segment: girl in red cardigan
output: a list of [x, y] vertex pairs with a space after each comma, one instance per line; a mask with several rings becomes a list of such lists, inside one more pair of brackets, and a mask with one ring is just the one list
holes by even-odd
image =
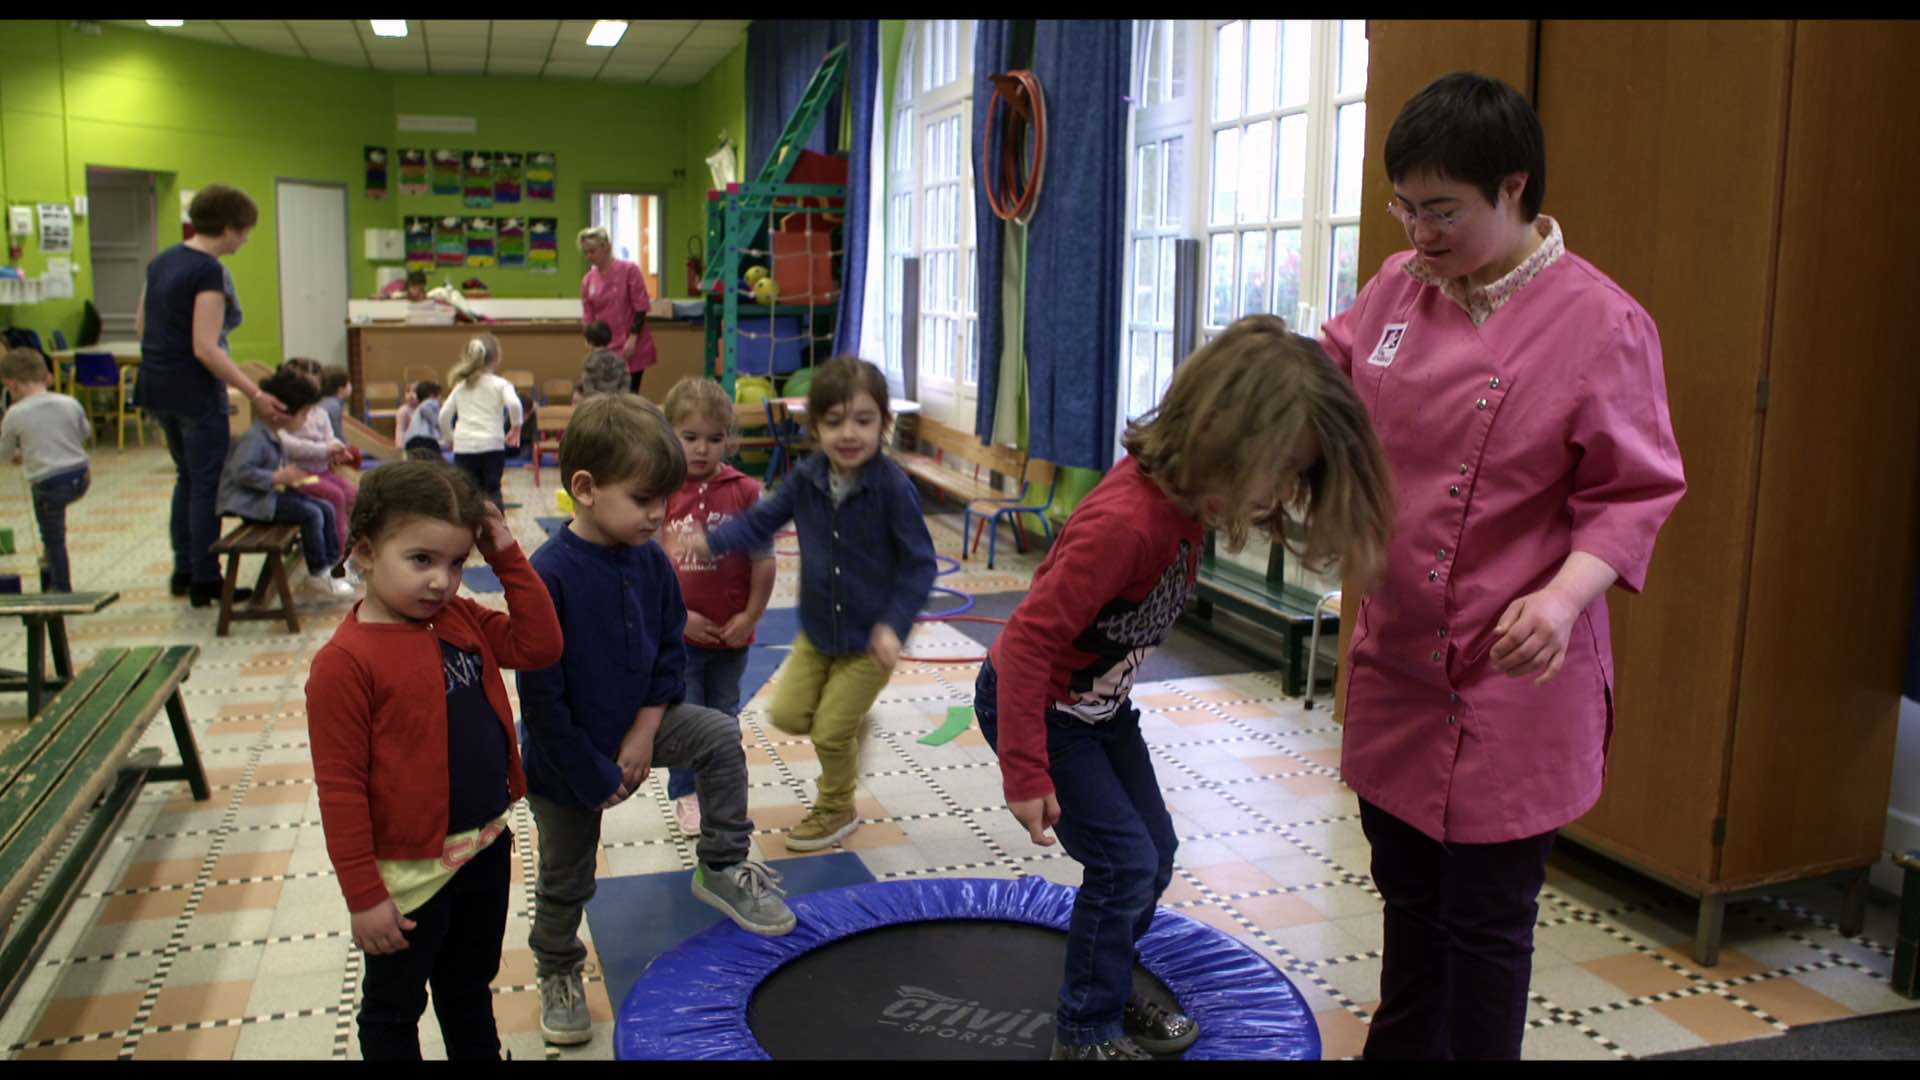
[[[499, 968], [508, 905], [510, 836], [506, 811], [527, 789], [501, 668], [535, 669], [560, 661], [563, 635], [549, 594], [513, 539], [498, 508], [486, 502], [466, 474], [441, 462], [412, 460], [385, 465], [363, 477], [352, 521], [350, 555], [365, 577], [366, 593], [312, 663], [306, 690], [312, 755], [327, 848], [349, 909], [354, 942], [368, 954], [358, 1021], [365, 1060], [419, 1060], [418, 1022], [426, 1007], [428, 984], [450, 1059], [498, 1059], [500, 1048], [489, 986]], [[464, 564], [475, 545], [504, 586], [509, 612], [493, 610], [458, 595]]]

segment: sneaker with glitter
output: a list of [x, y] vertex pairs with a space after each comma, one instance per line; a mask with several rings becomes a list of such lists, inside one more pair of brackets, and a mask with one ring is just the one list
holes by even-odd
[[541, 1030], [546, 1042], [562, 1045], [577, 1045], [591, 1040], [591, 1020], [584, 994], [584, 981], [580, 972], [574, 971], [541, 977], [538, 982], [541, 1000]]
[[1064, 1043], [1056, 1035], [1050, 1054], [1050, 1060], [1089, 1061], [1116, 1060], [1152, 1060], [1152, 1056], [1124, 1035], [1109, 1041], [1086, 1044]]
[[745, 860], [715, 872], [703, 864], [696, 867], [691, 886], [694, 896], [725, 913], [742, 929], [764, 936], [781, 936], [793, 931], [797, 919], [783, 899], [784, 891], [779, 884], [782, 876], [762, 863]]
[[1126, 1034], [1143, 1050], [1156, 1055], [1169, 1055], [1183, 1052], [1198, 1039], [1200, 1033], [1196, 1023], [1185, 1015], [1135, 995], [1128, 1000], [1124, 1009], [1124, 1025]]

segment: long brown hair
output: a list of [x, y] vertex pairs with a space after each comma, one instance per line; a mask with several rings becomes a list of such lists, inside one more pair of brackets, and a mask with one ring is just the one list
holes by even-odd
[[[1315, 341], [1289, 332], [1282, 319], [1258, 314], [1237, 321], [1180, 365], [1160, 406], [1128, 426], [1122, 442], [1128, 453], [1178, 500], [1196, 508], [1209, 495], [1223, 499], [1218, 527], [1226, 534], [1229, 550], [1239, 550], [1256, 527], [1318, 570], [1339, 558], [1364, 587], [1378, 580], [1393, 519], [1390, 476], [1381, 446], [1356, 393]], [[1278, 469], [1292, 472], [1295, 481], [1276, 506], [1257, 504]], [[1305, 547], [1296, 547], [1284, 531], [1289, 510], [1305, 525]]]

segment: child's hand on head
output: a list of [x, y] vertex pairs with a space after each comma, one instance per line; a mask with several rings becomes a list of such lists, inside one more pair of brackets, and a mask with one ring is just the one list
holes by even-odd
[[376, 906], [351, 914], [351, 930], [354, 943], [370, 955], [386, 955], [410, 947], [403, 932], [413, 930], [417, 924], [401, 914], [392, 898], [388, 897]]
[[885, 623], [874, 626], [870, 640], [870, 652], [874, 659], [886, 672], [891, 673], [899, 660], [902, 646], [899, 638], [894, 630]]
[[484, 558], [513, 546], [515, 542], [501, 509], [490, 500], [483, 500], [487, 516], [475, 532], [475, 543]]

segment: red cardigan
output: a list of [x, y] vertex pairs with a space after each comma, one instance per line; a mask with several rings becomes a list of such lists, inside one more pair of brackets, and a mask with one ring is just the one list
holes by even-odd
[[526, 793], [526, 781], [501, 668], [539, 669], [560, 661], [563, 643], [561, 628], [548, 591], [517, 544], [486, 558], [504, 586], [510, 613], [499, 612], [457, 595], [433, 621], [388, 624], [360, 622], [357, 603], [312, 663], [306, 690], [311, 754], [328, 852], [350, 911], [365, 911], [389, 898], [375, 861], [438, 858], [445, 845], [449, 801], [448, 736], [440, 641], [483, 656], [485, 691], [507, 737], [509, 798], [515, 802]]

